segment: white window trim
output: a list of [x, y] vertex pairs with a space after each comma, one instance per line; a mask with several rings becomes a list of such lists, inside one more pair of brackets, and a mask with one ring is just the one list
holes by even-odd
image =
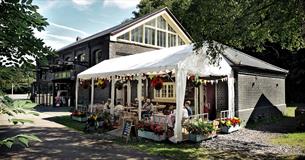
[[[159, 89], [160, 93], [160, 97], [158, 97], [156, 96], [157, 92], [157, 90], [154, 89], [154, 99], [155, 101], [164, 102], [174, 102], [176, 99], [175, 87], [175, 83], [173, 82], [163, 82], [163, 86], [166, 86], [166, 96], [164, 97], [162, 97], [162, 88], [160, 91]], [[169, 85], [173, 85], [173, 97], [168, 97], [168, 87]]]
[[[135, 25], [125, 29], [118, 33], [114, 35], [110, 36], [110, 40], [113, 41], [117, 41], [119, 40], [118, 37], [128, 32], [130, 33], [130, 31], [142, 25], [146, 25], [144, 24], [150, 21], [150, 20], [155, 19], [159, 16], [162, 16], [165, 20], [168, 26], [168, 23], [176, 32], [175, 34], [179, 35], [186, 45], [191, 43], [191, 41], [187, 35], [182, 30], [172, 18], [166, 11], [163, 11], [147, 19], [146, 19], [139, 23], [135, 24]], [[146, 45], [148, 44], [142, 43], [140, 44], [142, 45]], [[157, 29], [157, 24], [156, 23], [155, 26]], [[171, 33], [173, 32], [169, 31], [167, 31]], [[161, 29], [159, 29], [158, 27], [159, 30], [163, 30]], [[130, 42], [132, 42], [131, 40]], [[131, 35], [130, 36], [131, 38]]]

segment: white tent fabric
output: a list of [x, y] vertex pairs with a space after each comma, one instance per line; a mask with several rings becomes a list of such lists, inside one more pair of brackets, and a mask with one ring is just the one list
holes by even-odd
[[[207, 46], [205, 45], [200, 49], [196, 51], [193, 50], [193, 45], [183, 45], [185, 46], [180, 46], [153, 51], [127, 56], [106, 60], [78, 74], [76, 79], [85, 79], [106, 78], [110, 78], [110, 76], [122, 76], [137, 75], [139, 76], [144, 73], [156, 73], [174, 71], [176, 79], [176, 111], [174, 134], [173, 141], [176, 142], [182, 141], [182, 131], [181, 127], [183, 103], [184, 101], [186, 86], [186, 81], [187, 75], [198, 75], [203, 77], [214, 76], [227, 76], [233, 79], [233, 84], [228, 82], [229, 98], [229, 109], [234, 109], [234, 78], [232, 77], [233, 73], [232, 69], [224, 57], [221, 54], [218, 66], [211, 65], [206, 55]], [[140, 91], [139, 86], [137, 91]], [[76, 105], [77, 107], [77, 100]]]
[[78, 74], [77, 77], [80, 79], [87, 79], [103, 77], [104, 78], [117, 75], [128, 75], [142, 73], [153, 72], [157, 72], [169, 70], [171, 71], [174, 70], [179, 62], [184, 63], [183, 65], [189, 74], [199, 74], [202, 76], [215, 76], [228, 75], [232, 69], [223, 57], [220, 61], [219, 66], [214, 66], [209, 63], [209, 59], [205, 57], [206, 46], [199, 50], [196, 55], [193, 50], [193, 45], [184, 45], [182, 46], [174, 47], [142, 53], [133, 55], [115, 58], [104, 61]]

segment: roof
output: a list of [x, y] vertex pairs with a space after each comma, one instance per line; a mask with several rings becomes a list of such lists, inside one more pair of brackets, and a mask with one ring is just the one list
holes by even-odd
[[159, 13], [163, 11], [166, 11], [173, 19], [186, 35], [191, 39], [191, 37], [186, 30], [180, 23], [173, 14], [166, 6], [165, 8], [158, 10], [152, 13], [147, 14], [141, 17], [137, 18], [127, 21], [115, 26], [87, 37], [79, 40], [79, 41], [74, 42], [57, 50], [58, 52], [64, 50], [82, 43], [87, 42], [94, 39], [110, 34], [111, 35], [113, 35], [119, 32], [136, 24], [142, 21]]
[[108, 78], [115, 75], [122, 76], [126, 76], [140, 74], [149, 74], [166, 73], [171, 72], [175, 73], [179, 68], [185, 70], [188, 74], [193, 75], [198, 74], [199, 76], [203, 76], [207, 77], [212, 76], [224, 76], [230, 74], [232, 69], [228, 63], [224, 58], [220, 59], [219, 66], [211, 65], [209, 59], [205, 56], [206, 45], [198, 54], [194, 54], [193, 45], [190, 45], [185, 45], [157, 50], [126, 56], [105, 60], [86, 70], [78, 74], [77, 77], [82, 79], [101, 78]]
[[260, 69], [273, 71], [285, 73], [289, 73], [287, 72], [289, 71], [271, 64], [259, 59], [242, 52], [232, 48], [226, 46], [224, 54], [222, 55], [226, 58], [230, 61], [231, 61], [231, 66], [245, 66], [252, 67]]

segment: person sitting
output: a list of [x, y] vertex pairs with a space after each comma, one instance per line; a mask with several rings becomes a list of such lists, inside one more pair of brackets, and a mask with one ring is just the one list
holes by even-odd
[[106, 103], [104, 105], [104, 111], [109, 112], [110, 114], [111, 104], [111, 99], [108, 99]]
[[192, 113], [192, 108], [190, 107], [191, 103], [191, 101], [186, 101], [184, 106], [186, 107], [183, 107], [187, 110], [188, 116], [190, 116], [194, 113]]
[[119, 121], [119, 117], [123, 114], [122, 113], [124, 110], [124, 106], [120, 104], [122, 103], [118, 102], [116, 106], [114, 108], [114, 117], [115, 123], [118, 119]]
[[142, 108], [142, 117], [146, 115], [150, 115], [151, 113], [151, 109], [152, 111], [153, 106], [150, 100], [151, 99], [147, 99]]
[[136, 99], [135, 97], [135, 101], [134, 102], [136, 103], [131, 103], [131, 106], [134, 107], [138, 107], [139, 102], [137, 97]]

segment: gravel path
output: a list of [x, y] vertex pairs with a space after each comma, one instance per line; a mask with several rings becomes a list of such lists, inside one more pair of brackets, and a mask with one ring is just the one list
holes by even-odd
[[149, 155], [146, 153], [128, 148], [117, 144], [111, 141], [99, 138], [98, 139], [93, 135], [88, 135], [69, 129], [62, 125], [43, 119], [57, 115], [64, 115], [70, 113], [60, 112], [49, 112], [47, 113], [41, 113], [40, 116], [23, 115], [19, 115], [18, 118], [26, 118], [31, 119], [35, 122], [32, 124], [27, 124], [20, 126], [11, 126], [7, 121], [7, 117], [2, 115], [0, 117], [0, 139], [22, 133], [27, 134], [34, 134], [40, 138], [43, 142], [36, 142], [30, 143], [30, 148], [24, 148], [18, 145], [13, 145], [12, 149], [10, 150], [3, 146], [0, 147], [0, 160], [11, 159], [81, 159], [120, 159], [124, 160], [129, 159], [137, 160], [158, 159], [163, 159], [165, 157]]
[[283, 133], [273, 133], [261, 131], [252, 130], [244, 128], [236, 132], [234, 132], [230, 134], [221, 134], [212, 140], [204, 141], [200, 144], [204, 147], [210, 148], [213, 149], [218, 149], [226, 151], [245, 151], [256, 154], [276, 154], [293, 155], [291, 154], [297, 155], [295, 154], [300, 155], [305, 154], [304, 152], [302, 152], [300, 148], [293, 147], [281, 145], [275, 145], [271, 144], [270, 140], [275, 137], [280, 135]]

